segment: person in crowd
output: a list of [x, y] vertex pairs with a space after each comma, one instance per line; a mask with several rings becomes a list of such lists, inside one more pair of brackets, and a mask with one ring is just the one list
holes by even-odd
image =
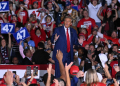
[[16, 10], [15, 14], [17, 14], [19, 23], [21, 20], [21, 16], [23, 20], [23, 24], [24, 26], [27, 22], [28, 16], [28, 10], [26, 6], [24, 6], [24, 2], [20, 1], [22, 2], [19, 2], [20, 7], [18, 8], [20, 9]]
[[35, 43], [35, 47], [37, 48], [38, 43], [41, 41], [45, 41], [46, 39], [46, 34], [41, 25], [40, 23], [38, 26], [38, 23], [36, 23], [30, 33], [31, 34], [31, 38]]
[[10, 62], [11, 57], [10, 59], [11, 46], [11, 33], [8, 33], [8, 42], [9, 44], [7, 46], [6, 40], [3, 38], [1, 41], [0, 55], [0, 63], [3, 64], [9, 64]]
[[105, 36], [106, 35], [110, 36], [113, 30], [115, 30], [114, 25], [114, 20], [115, 22], [118, 17], [118, 14], [116, 9], [114, 9], [115, 11], [115, 16], [113, 18], [112, 13], [112, 9], [111, 8], [107, 8], [106, 15], [104, 17], [100, 15], [100, 14], [102, 7], [101, 7], [98, 12], [97, 15], [97, 16], [103, 21], [101, 22], [106, 24], [102, 29], [101, 34], [102, 32]]
[[98, 0], [91, 0], [90, 4], [88, 0], [87, 5], [88, 3], [89, 16], [90, 17], [94, 19], [97, 26], [100, 27], [101, 26], [101, 22], [97, 15], [97, 13], [99, 9], [103, 4], [105, 1], [106, 0], [102, 0], [102, 4], [101, 1], [98, 5]]
[[80, 8], [81, 8], [79, 4], [79, 1], [77, 0], [73, 0], [71, 5], [73, 9], [77, 10], [78, 12]]
[[59, 6], [59, 10], [56, 15], [57, 19], [56, 20], [55, 19], [56, 23], [57, 28], [61, 22], [62, 11], [63, 12], [64, 11], [66, 2], [62, 0], [55, 0], [55, 1], [58, 5]]
[[33, 64], [46, 64], [50, 62], [53, 63], [55, 63], [54, 59], [53, 61], [52, 59], [47, 52], [44, 51], [44, 44], [41, 42], [39, 42], [38, 45], [38, 50], [34, 51], [36, 52], [34, 53], [32, 58]]
[[[57, 3], [53, 0], [52, 0], [48, 2], [47, 1], [47, 5], [46, 9], [48, 10], [48, 14], [50, 14], [53, 19], [54, 17], [54, 21], [56, 17], [55, 16], [55, 12], [58, 12], [59, 11], [59, 7]], [[44, 5], [44, 0], [42, 0], [41, 7], [44, 8], [45, 8]]]
[[27, 29], [30, 34], [30, 30], [31, 31], [33, 26], [31, 22], [27, 22], [25, 26]]
[[38, 7], [38, 2], [36, 1], [34, 1], [32, 5], [33, 9], [37, 9]]
[[108, 36], [101, 33], [102, 27], [106, 26], [104, 25], [106, 24], [102, 24], [99, 29], [97, 33], [97, 35], [101, 38], [106, 38], [107, 40], [111, 40], [113, 44], [118, 44], [119, 46], [119, 39], [117, 37], [117, 32], [114, 30], [112, 31], [111, 36]]
[[19, 63], [18, 57], [14, 57], [12, 58], [12, 62], [14, 65], [18, 65]]
[[23, 54], [24, 52], [25, 57], [22, 62], [23, 65], [33, 65], [32, 60], [32, 53], [30, 49], [24, 49]]
[[79, 86], [83, 86], [94, 85], [99, 85], [106, 86], [106, 84], [100, 82], [98, 78], [98, 76], [96, 70], [92, 69], [91, 69], [87, 70], [87, 71], [85, 79], [85, 83], [84, 83]]
[[39, 21], [36, 17], [36, 13], [33, 11], [30, 15], [32, 25], [34, 26], [36, 22], [37, 24]]
[[46, 21], [43, 25], [42, 23], [43, 29], [44, 29], [46, 33], [46, 37], [49, 38], [52, 36], [54, 28], [56, 27], [55, 22], [54, 20], [52, 23], [52, 17], [49, 15], [48, 14], [45, 18], [45, 22]]
[[71, 7], [71, 3], [72, 2], [68, 1], [66, 3], [66, 9], [62, 12], [61, 21], [64, 21], [64, 19], [66, 15], [70, 15], [72, 18], [72, 26], [71, 24], [72, 28], [74, 28], [77, 32], [77, 27], [76, 27], [78, 20], [77, 21], [78, 17], [78, 12], [72, 8]]
[[77, 28], [81, 28], [81, 25], [85, 25], [86, 27], [87, 33], [88, 31], [87, 35], [89, 36], [91, 34], [92, 28], [95, 24], [95, 20], [89, 17], [88, 11], [87, 10], [83, 10], [83, 14], [84, 18], [79, 21], [77, 25]]

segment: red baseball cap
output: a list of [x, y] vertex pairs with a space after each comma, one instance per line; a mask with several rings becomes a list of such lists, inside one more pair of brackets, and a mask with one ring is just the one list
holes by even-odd
[[109, 12], [113, 13], [112, 12], [111, 8], [108, 8], [107, 10], [107, 14]]
[[55, 83], [54, 83], [49, 86], [55, 86]]
[[79, 71], [79, 67], [75, 65], [73, 65], [70, 69], [70, 74], [73, 75], [77, 75], [77, 74]]
[[51, 3], [52, 4], [51, 0], [50, 2], [49, 0], [48, 4]]
[[0, 84], [0, 86], [7, 86], [4, 84]]
[[[32, 84], [37, 84], [37, 80], [35, 79], [33, 79], [31, 83]], [[27, 83], [31, 80], [29, 79], [28, 79]]]
[[79, 36], [84, 36], [85, 38], [85, 34], [84, 33], [80, 33]]
[[5, 82], [3, 78], [0, 80], [0, 84], [4, 84]]

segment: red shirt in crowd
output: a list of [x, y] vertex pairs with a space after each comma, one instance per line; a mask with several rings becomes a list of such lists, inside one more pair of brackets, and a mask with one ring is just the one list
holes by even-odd
[[[51, 29], [50, 28], [52, 24], [52, 22], [49, 24], [45, 23], [41, 25], [45, 26], [44, 25], [47, 27], [49, 27], [49, 29]], [[50, 36], [51, 31], [52, 30], [48, 30], [47, 33], [48, 39]], [[53, 26], [53, 31], [56, 26], [55, 23]]]
[[107, 38], [105, 39], [110, 40], [114, 43], [112, 44], [117, 44], [119, 47], [119, 39], [117, 38], [114, 39], [111, 37], [103, 34], [103, 38]]
[[42, 34], [38, 37], [35, 33], [35, 30], [32, 29], [30, 35], [31, 33], [31, 38], [35, 43], [35, 47], [37, 48], [39, 42], [42, 41], [46, 41], [46, 34], [44, 30], [42, 29], [40, 29], [41, 33]]
[[85, 40], [82, 45], [82, 47], [86, 47], [84, 46], [91, 43], [93, 39], [93, 34], [87, 41]]
[[82, 26], [80, 25], [84, 25], [88, 26], [87, 33], [88, 31], [88, 36], [91, 34], [92, 28], [95, 24], [95, 20], [89, 17], [89, 19], [85, 19], [85, 18], [82, 19], [78, 22], [77, 27], [80, 28]]
[[115, 72], [114, 66], [118, 66], [118, 61], [112, 61], [110, 64], [110, 65], [112, 69], [111, 70], [111, 74], [112, 78], [115, 78], [116, 70]]
[[[28, 16], [28, 12], [25, 10], [22, 11], [22, 13], [21, 11], [19, 15], [23, 16], [23, 24], [24, 26], [27, 22]], [[21, 20], [18, 16], [18, 21], [21, 22]], [[17, 14], [20, 9], [16, 11], [16, 15]]]
[[[90, 84], [90, 86], [106, 86], [106, 84], [99, 82], [95, 83], [97, 84]], [[79, 86], [86, 86], [88, 85], [84, 83]]]

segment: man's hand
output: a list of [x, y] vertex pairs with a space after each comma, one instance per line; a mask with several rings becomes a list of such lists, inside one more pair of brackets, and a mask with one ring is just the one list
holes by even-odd
[[108, 84], [106, 83], [107, 79], [108, 78], [104, 78], [104, 80], [103, 78], [101, 82], [105, 84]]
[[109, 43], [107, 39], [105, 37], [105, 41], [102, 41], [108, 45]]
[[20, 80], [19, 76], [18, 75], [14, 76], [16, 77], [16, 83], [19, 84]]
[[13, 80], [13, 73], [12, 72], [8, 70], [6, 74], [6, 76], [4, 76], [4, 79], [7, 85], [12, 86]]
[[52, 64], [49, 64], [49, 67], [47, 69], [48, 74], [50, 74], [51, 76]]
[[114, 86], [119, 86], [119, 85], [116, 80], [117, 79], [113, 78], [114, 82]]
[[69, 71], [69, 70], [71, 67], [73, 63], [72, 61], [68, 66], [66, 62], [65, 66], [65, 70], [68, 71]]
[[11, 36], [11, 33], [9, 31], [8, 35]]
[[104, 27], [106, 24], [107, 23], [104, 23], [100, 26]]
[[77, 78], [82, 77], [84, 76], [84, 72], [83, 71], [79, 71], [76, 76]]
[[24, 79], [25, 78], [29, 77], [27, 75], [27, 71], [25, 71], [24, 75]]
[[56, 57], [58, 61], [62, 61], [63, 57], [63, 53], [59, 50], [57, 50], [57, 52]]
[[59, 34], [58, 36], [56, 32], [54, 40], [57, 41], [59, 37]]

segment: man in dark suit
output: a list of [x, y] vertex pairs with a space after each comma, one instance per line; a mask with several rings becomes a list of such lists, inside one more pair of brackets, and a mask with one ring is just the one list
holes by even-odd
[[32, 53], [30, 49], [25, 49], [23, 52], [26, 57], [24, 58], [22, 64], [25, 65], [33, 65], [32, 60], [31, 62]]
[[66, 62], [68, 65], [72, 60], [73, 62], [73, 45], [78, 45], [79, 43], [78, 44], [78, 39], [76, 31], [72, 28], [69, 26], [72, 25], [72, 18], [70, 16], [66, 16], [64, 19], [64, 26], [63, 26], [56, 28], [55, 29], [52, 36], [52, 40], [51, 38], [52, 43], [56, 44], [55, 45], [53, 52], [53, 59], [55, 62], [55, 74], [56, 78], [60, 77], [60, 72], [58, 59], [57, 61], [56, 56], [57, 50], [61, 50], [63, 53], [63, 61], [62, 59], [64, 66]]

